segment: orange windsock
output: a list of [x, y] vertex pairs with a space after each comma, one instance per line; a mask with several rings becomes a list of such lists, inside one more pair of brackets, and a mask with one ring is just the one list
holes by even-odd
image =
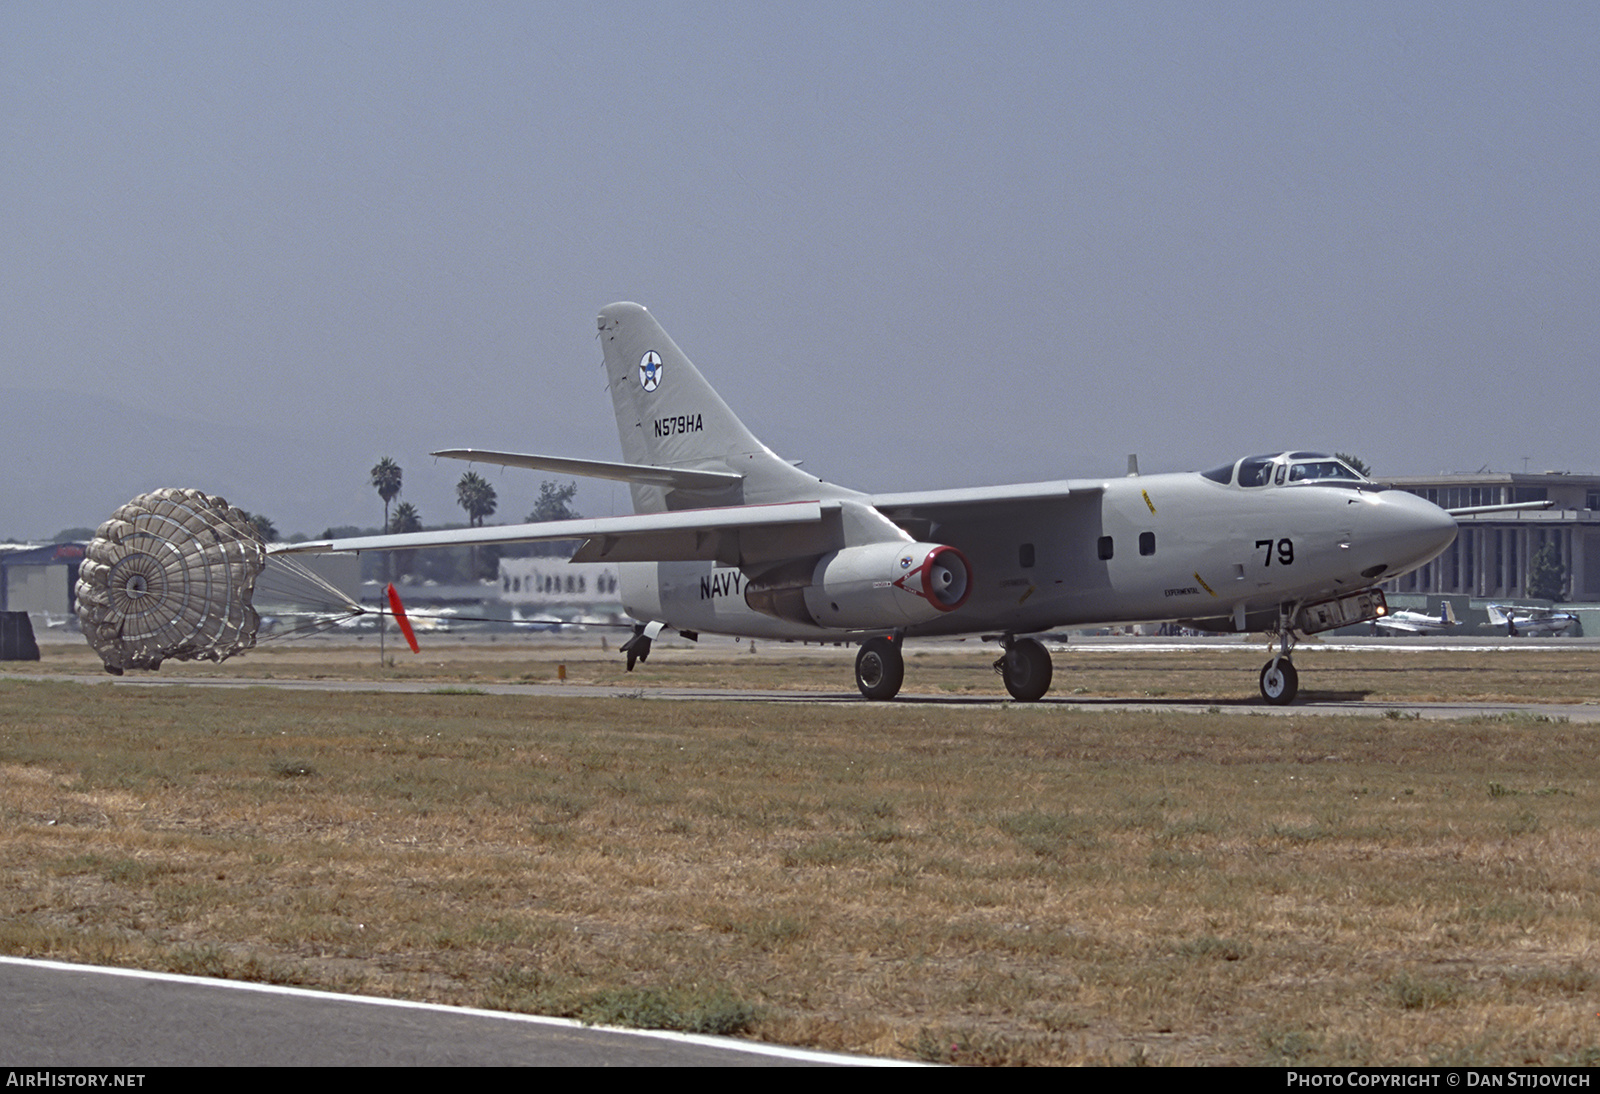
[[402, 633], [414, 653], [420, 653], [418, 641], [410, 624], [397, 591], [392, 583], [387, 586], [387, 595], [391, 609]]

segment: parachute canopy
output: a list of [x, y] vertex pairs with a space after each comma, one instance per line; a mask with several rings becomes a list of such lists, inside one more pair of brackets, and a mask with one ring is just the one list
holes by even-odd
[[270, 551], [247, 514], [222, 499], [197, 490], [167, 488], [135, 497], [101, 525], [87, 550], [76, 588], [77, 610], [85, 636], [111, 673], [119, 675], [126, 669], [158, 669], [163, 660], [224, 659], [255, 646], [263, 622], [254, 604], [259, 600], [274, 616], [266, 622], [272, 639], [305, 636], [347, 625], [370, 613], [350, 595], [298, 560]]
[[245, 514], [222, 499], [191, 489], [162, 489], [135, 497], [101, 525], [88, 548], [76, 588], [77, 610], [85, 636], [111, 673], [120, 675], [127, 668], [157, 668], [166, 659], [219, 661], [254, 645], [260, 619], [252, 605], [253, 588], [266, 562], [265, 544]]

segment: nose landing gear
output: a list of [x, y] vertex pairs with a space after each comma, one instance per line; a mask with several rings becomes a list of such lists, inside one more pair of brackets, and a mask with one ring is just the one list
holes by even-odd
[[1263, 697], [1270, 705], [1287, 705], [1293, 701], [1298, 691], [1298, 673], [1289, 659], [1276, 657], [1262, 668], [1260, 676], [1260, 690]]
[[1292, 622], [1297, 605], [1285, 604], [1280, 607], [1278, 630], [1279, 650], [1261, 671], [1259, 683], [1261, 695], [1269, 705], [1287, 705], [1293, 702], [1298, 692], [1298, 674], [1290, 658], [1296, 640]]

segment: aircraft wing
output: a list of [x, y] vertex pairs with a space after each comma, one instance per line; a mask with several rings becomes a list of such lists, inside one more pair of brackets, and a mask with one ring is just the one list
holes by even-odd
[[869, 496], [865, 501], [892, 519], [939, 516], [947, 519], [966, 510], [978, 515], [993, 507], [1098, 495], [1104, 492], [1104, 482], [1097, 480], [1060, 480], [1048, 482], [1017, 484], [992, 487], [980, 487], [879, 494]]
[[818, 500], [731, 507], [491, 527], [345, 538], [275, 546], [270, 554], [345, 552], [570, 540], [585, 541], [572, 561], [679, 561], [710, 560], [735, 565], [754, 557], [770, 557], [773, 543], [805, 543], [817, 538], [823, 524], [824, 504]]
[[[844, 545], [839, 533], [841, 509], [860, 502], [815, 500], [771, 504], [694, 509], [625, 516], [336, 539], [274, 546], [272, 555], [471, 546], [528, 542], [583, 540], [571, 561], [715, 561], [731, 567], [817, 555]], [[995, 508], [1101, 494], [1105, 488], [1101, 481], [1066, 481], [876, 495], [861, 499], [893, 520], [953, 519], [966, 514], [978, 516]], [[645, 476], [663, 476], [661, 483], [693, 488], [724, 481], [722, 474], [517, 454], [448, 450], [434, 454], [594, 475], [597, 468], [613, 470], [604, 476], [633, 482], [648, 481]]]
[[639, 464], [470, 449], [448, 449], [431, 452], [433, 456], [552, 472], [559, 474], [644, 484], [670, 489], [709, 490], [740, 483], [742, 476], [728, 471], [678, 469]]

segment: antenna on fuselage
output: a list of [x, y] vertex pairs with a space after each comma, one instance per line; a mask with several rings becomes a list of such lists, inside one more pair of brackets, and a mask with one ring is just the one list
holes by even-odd
[[1127, 458], [1127, 477], [1139, 477], [1138, 460], [1137, 454], [1129, 454]]

